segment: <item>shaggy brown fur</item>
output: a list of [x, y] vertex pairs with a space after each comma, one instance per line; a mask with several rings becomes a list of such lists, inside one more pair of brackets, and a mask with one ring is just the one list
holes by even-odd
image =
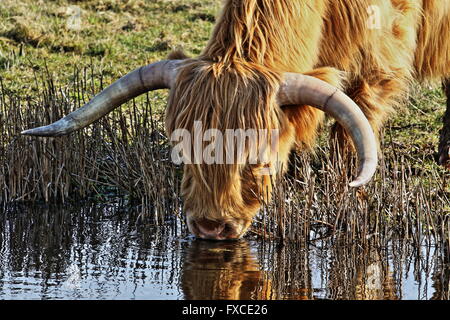
[[[281, 77], [263, 66], [235, 62], [229, 64], [213, 63], [200, 59], [193, 59], [188, 61], [180, 71], [179, 80], [170, 97], [166, 123], [167, 132], [171, 134], [176, 129], [186, 129], [190, 132], [194, 132], [194, 121], [201, 121], [208, 129], [213, 128], [224, 132], [228, 129], [240, 128], [245, 130], [255, 128], [272, 130], [281, 128], [282, 134], [281, 140], [293, 141], [293, 132], [275, 101]], [[254, 196], [263, 193], [257, 182], [261, 179], [266, 180], [263, 185], [270, 188], [270, 180], [257, 174], [258, 165], [251, 166], [243, 164], [192, 164], [186, 165], [182, 186], [186, 212], [195, 212], [195, 217], [218, 220], [230, 217], [239, 220], [243, 219], [247, 225], [253, 216], [246, 217], [243, 213], [258, 210], [260, 203], [259, 198]], [[236, 163], [239, 155], [233, 154]], [[247, 158], [248, 148], [244, 157]]]
[[182, 287], [186, 300], [250, 300], [255, 299], [260, 300], [277, 298], [272, 282], [267, 273], [261, 269], [257, 259], [253, 254], [247, 242], [230, 242], [225, 244], [221, 243], [219, 244], [212, 242], [193, 242], [187, 251], [182, 270]]
[[[195, 59], [187, 59], [179, 74], [176, 89], [172, 91], [167, 112], [167, 130], [170, 135], [177, 128], [192, 130], [194, 121], [199, 120], [210, 128], [227, 129], [245, 128], [280, 129], [282, 134], [279, 161], [285, 165], [293, 145], [311, 147], [314, 143], [317, 130], [324, 117], [322, 112], [307, 106], [279, 107], [275, 99], [282, 73], [287, 72], [308, 73], [343, 88], [363, 110], [376, 132], [382, 127], [387, 115], [397, 109], [405, 96], [411, 79], [437, 79], [450, 75], [450, 0], [319, 0], [226, 0], [210, 41], [201, 56]], [[213, 220], [233, 220], [246, 228], [261, 204], [257, 193], [270, 194], [270, 178], [258, 175], [257, 168], [247, 165], [186, 165], [182, 188], [186, 209], [192, 217]], [[379, 28], [371, 28], [368, 23], [373, 17], [368, 9], [372, 6], [378, 7]], [[336, 126], [337, 133], [345, 137], [340, 127]]]

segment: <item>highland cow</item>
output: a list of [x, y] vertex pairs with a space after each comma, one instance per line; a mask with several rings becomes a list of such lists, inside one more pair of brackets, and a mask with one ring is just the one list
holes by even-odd
[[[441, 80], [450, 77], [450, 0], [361, 0], [357, 1], [337, 0], [226, 0], [208, 44], [199, 57], [190, 58], [178, 53], [171, 55], [169, 59], [140, 68], [124, 77], [103, 91], [84, 107], [51, 125], [26, 131], [26, 135], [47, 136], [64, 135], [87, 126], [130, 99], [151, 90], [169, 88], [170, 92], [166, 114], [166, 129], [169, 137], [177, 130], [194, 131], [194, 123], [200, 122], [209, 129], [220, 130], [253, 129], [279, 132], [279, 139], [276, 150], [258, 141], [255, 148], [269, 157], [258, 163], [185, 163], [182, 184], [182, 194], [189, 228], [197, 237], [218, 240], [240, 238], [245, 234], [263, 201], [270, 201], [273, 180], [263, 169], [276, 167], [278, 172], [286, 170], [290, 153], [294, 148], [306, 150], [314, 145], [318, 129], [326, 114], [338, 121], [332, 130], [341, 143], [350, 141], [350, 148], [356, 150], [360, 164], [358, 178], [350, 185], [357, 188], [369, 182], [376, 169], [378, 146], [378, 134], [387, 118], [405, 99], [411, 80]], [[441, 136], [440, 161], [444, 164], [449, 160], [449, 123], [448, 118]], [[246, 143], [241, 153], [225, 149], [229, 157], [248, 157], [251, 148]]]

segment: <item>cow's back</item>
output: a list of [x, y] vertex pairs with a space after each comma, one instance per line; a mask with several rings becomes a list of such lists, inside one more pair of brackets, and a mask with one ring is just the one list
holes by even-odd
[[371, 77], [375, 81], [381, 77], [403, 77], [408, 78], [414, 74], [414, 59], [417, 46], [417, 36], [421, 22], [422, 0], [362, 0], [358, 1], [330, 0], [327, 13], [324, 22], [319, 63], [322, 66], [332, 66], [348, 72], [349, 76], [364, 78], [371, 83]]
[[415, 66], [417, 71], [417, 75], [422, 79], [438, 79], [450, 76], [450, 0], [423, 0], [423, 10], [424, 14], [422, 19], [418, 36], [418, 45], [415, 58]]

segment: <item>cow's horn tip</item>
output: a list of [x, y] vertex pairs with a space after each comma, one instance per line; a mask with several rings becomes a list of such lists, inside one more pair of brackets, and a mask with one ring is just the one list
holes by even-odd
[[30, 136], [42, 136], [40, 137], [49, 136], [58, 136], [58, 134], [53, 131], [49, 130], [48, 126], [45, 126], [41, 127], [25, 130], [21, 132], [21, 135]]
[[27, 129], [29, 130], [25, 130], [21, 132], [21, 135], [31, 136], [34, 135], [34, 129]]
[[363, 178], [359, 178], [349, 184], [350, 187], [353, 188], [358, 188], [367, 185], [371, 180], [372, 179]]
[[366, 184], [360, 181], [354, 181], [352, 182], [348, 185], [352, 188], [357, 188], [365, 185]]

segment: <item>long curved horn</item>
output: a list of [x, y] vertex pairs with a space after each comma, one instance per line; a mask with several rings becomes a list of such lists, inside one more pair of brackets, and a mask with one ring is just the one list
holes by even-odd
[[65, 135], [77, 130], [84, 128], [107, 114], [124, 103], [146, 92], [159, 89], [171, 88], [176, 78], [179, 60], [164, 60], [156, 63], [141, 67], [121, 78], [97, 95], [86, 105], [52, 124], [24, 131], [21, 133], [22, 135], [43, 136], [48, 136], [52, 137]]
[[368, 183], [372, 178], [376, 170], [378, 160], [376, 139], [372, 128], [364, 114], [355, 102], [341, 91], [327, 83], [319, 79], [313, 77], [295, 73], [286, 73], [278, 95], [278, 101], [280, 105], [309, 105], [317, 108], [334, 118], [337, 122], [345, 128], [350, 135], [356, 148], [359, 160], [359, 173], [357, 179], [350, 184], [351, 187], [359, 187]]

